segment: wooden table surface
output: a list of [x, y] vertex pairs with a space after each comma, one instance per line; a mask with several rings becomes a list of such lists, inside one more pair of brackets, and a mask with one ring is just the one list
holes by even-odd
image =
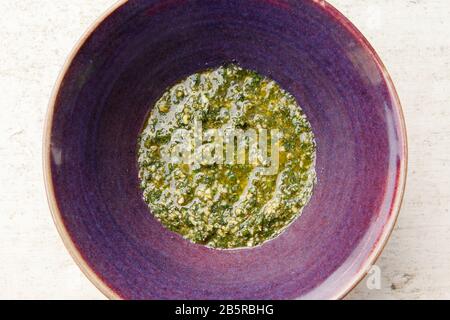
[[[373, 289], [364, 279], [349, 295], [347, 299], [450, 299], [450, 126], [450, 1], [444, 0], [329, 0], [357, 26], [373, 45], [385, 63], [395, 83], [402, 102], [408, 128], [409, 146], [409, 168], [406, 194], [398, 223], [389, 242], [377, 263], [381, 277], [381, 287]], [[114, 0], [23, 0], [0, 2], [2, 17], [0, 21], [0, 90], [1, 94], [0, 123], [0, 210], [0, 289], [0, 299], [104, 299], [103, 295], [84, 277], [63, 246], [51, 219], [44, 192], [41, 164], [41, 145], [43, 121], [51, 91], [63, 63], [76, 42], [93, 21], [115, 2]]]

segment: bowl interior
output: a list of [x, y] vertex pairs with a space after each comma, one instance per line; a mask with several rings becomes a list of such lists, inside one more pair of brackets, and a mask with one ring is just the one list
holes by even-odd
[[[312, 1], [257, 0], [247, 1], [170, 1], [129, 1], [110, 14], [86, 39], [71, 61], [61, 81], [50, 115], [46, 148], [50, 182], [49, 193], [55, 207], [54, 213], [66, 239], [75, 249], [84, 270], [102, 281], [106, 295], [130, 299], [241, 299], [328, 298], [339, 297], [352, 286], [382, 246], [395, 219], [404, 180], [405, 144], [400, 107], [392, 86], [378, 60], [361, 35], [332, 8]], [[302, 215], [279, 237], [260, 247], [242, 250], [220, 251], [193, 244], [164, 228], [149, 212], [141, 197], [136, 157], [137, 137], [153, 104], [169, 86], [192, 73], [233, 62], [274, 79], [295, 96], [311, 122], [317, 142], [317, 184], [312, 199]]]

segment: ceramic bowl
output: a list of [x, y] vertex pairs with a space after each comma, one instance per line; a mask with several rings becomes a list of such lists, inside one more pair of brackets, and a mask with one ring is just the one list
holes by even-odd
[[[343, 297], [364, 275], [379, 254], [393, 228], [399, 209], [404, 188], [407, 157], [405, 127], [400, 104], [391, 80], [374, 50], [351, 23], [326, 2], [307, 0], [190, 1], [174, 0], [136, 0], [120, 2], [92, 27], [71, 55], [58, 83], [49, 109], [44, 142], [44, 166], [49, 201], [57, 227], [69, 251], [89, 279], [108, 297], [127, 299], [331, 299]], [[154, 103], [168, 87], [190, 74], [232, 62], [272, 78], [295, 96], [311, 122], [317, 141], [317, 182], [312, 199], [301, 216], [281, 236], [259, 247], [239, 250], [216, 250], [192, 243], [165, 229], [149, 212], [140, 192], [136, 156], [138, 135]]]

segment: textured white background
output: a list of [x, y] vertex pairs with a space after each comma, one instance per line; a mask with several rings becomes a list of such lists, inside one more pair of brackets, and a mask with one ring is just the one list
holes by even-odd
[[[43, 122], [52, 88], [66, 57], [85, 30], [109, 7], [114, 4], [115, 0], [26, 0], [14, 1], [0, 0], [0, 119], [0, 298], [24, 299], [104, 299], [102, 295], [82, 274], [65, 249], [54, 227], [46, 201], [41, 168], [41, 146]], [[450, 154], [450, 2], [446, 0], [331, 0], [333, 4], [355, 23], [376, 49], [391, 73], [402, 101], [408, 127], [410, 162], [406, 196], [400, 218], [390, 241], [377, 263], [382, 273], [381, 290], [369, 290], [364, 281], [349, 295], [350, 299], [369, 298], [403, 299], [450, 298]]]

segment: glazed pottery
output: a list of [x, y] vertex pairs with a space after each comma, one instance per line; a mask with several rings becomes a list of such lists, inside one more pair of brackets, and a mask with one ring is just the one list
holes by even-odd
[[[404, 188], [406, 169], [406, 135], [400, 104], [389, 76], [373, 49], [352, 24], [326, 2], [309, 0], [183, 1], [132, 0], [120, 2], [97, 23], [82, 40], [70, 58], [57, 85], [48, 115], [44, 145], [44, 165], [48, 196], [56, 224], [67, 247], [81, 268], [107, 297], [129, 299], [331, 299], [343, 297], [366, 273], [386, 242], [396, 220]], [[312, 199], [301, 216], [282, 235], [260, 247], [237, 250], [216, 250], [194, 244], [167, 230], [150, 214], [140, 192], [136, 156], [138, 135], [154, 103], [169, 86], [194, 73], [232, 62], [270, 77], [295, 96], [311, 122], [317, 144], [317, 182]]]

